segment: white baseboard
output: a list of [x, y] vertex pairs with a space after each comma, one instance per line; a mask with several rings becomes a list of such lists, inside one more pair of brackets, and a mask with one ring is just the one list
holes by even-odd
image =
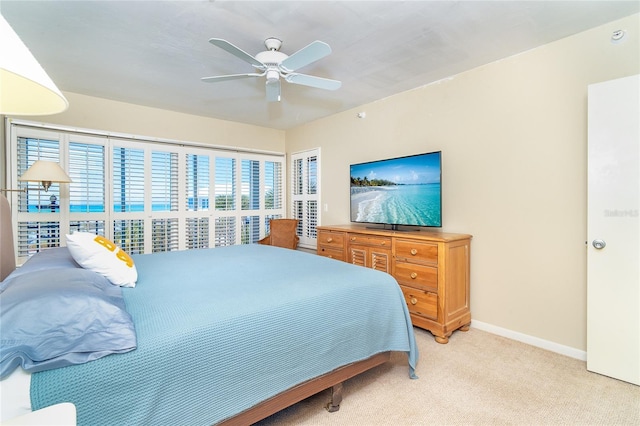
[[524, 343], [560, 354], [583, 361], [587, 361], [587, 355], [585, 351], [580, 350], [553, 342], [500, 327], [475, 320], [472, 320], [471, 327]]

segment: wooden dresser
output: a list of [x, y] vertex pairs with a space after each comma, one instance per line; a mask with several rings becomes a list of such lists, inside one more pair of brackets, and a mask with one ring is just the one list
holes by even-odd
[[353, 225], [318, 226], [317, 254], [389, 273], [397, 280], [404, 295], [414, 325], [430, 331], [438, 343], [447, 343], [450, 335], [457, 329], [468, 331], [471, 319], [469, 304], [470, 280], [470, 247], [471, 235], [446, 233], [434, 231], [395, 231], [379, 229], [371, 229]]

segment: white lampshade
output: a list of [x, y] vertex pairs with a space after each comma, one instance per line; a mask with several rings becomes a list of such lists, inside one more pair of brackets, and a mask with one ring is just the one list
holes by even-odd
[[69, 183], [72, 181], [65, 171], [60, 167], [58, 163], [44, 160], [36, 160], [33, 164], [19, 179], [21, 181], [32, 181], [41, 182], [46, 192], [52, 183], [52, 182]]
[[15, 32], [1, 15], [0, 17], [0, 114], [13, 115], [47, 115], [62, 112], [68, 108], [69, 103]]

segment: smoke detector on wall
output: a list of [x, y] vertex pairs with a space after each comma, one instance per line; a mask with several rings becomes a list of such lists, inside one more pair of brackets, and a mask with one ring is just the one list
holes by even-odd
[[611, 42], [614, 43], [620, 43], [624, 40], [626, 33], [626, 31], [624, 30], [618, 30], [614, 31], [611, 37]]

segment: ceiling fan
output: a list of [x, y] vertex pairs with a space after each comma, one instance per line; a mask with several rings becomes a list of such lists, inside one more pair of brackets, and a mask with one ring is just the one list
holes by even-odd
[[280, 77], [290, 83], [308, 86], [328, 90], [337, 90], [341, 85], [341, 81], [297, 73], [295, 71], [324, 57], [331, 53], [330, 45], [320, 41], [313, 42], [289, 56], [279, 51], [283, 41], [276, 38], [268, 38], [264, 41], [267, 50], [259, 53], [254, 57], [224, 39], [211, 38], [209, 42], [250, 64], [260, 72], [205, 77], [200, 80], [207, 82], [216, 82], [254, 77], [261, 77], [266, 76], [266, 97], [269, 102], [276, 102], [281, 100], [281, 88]]

